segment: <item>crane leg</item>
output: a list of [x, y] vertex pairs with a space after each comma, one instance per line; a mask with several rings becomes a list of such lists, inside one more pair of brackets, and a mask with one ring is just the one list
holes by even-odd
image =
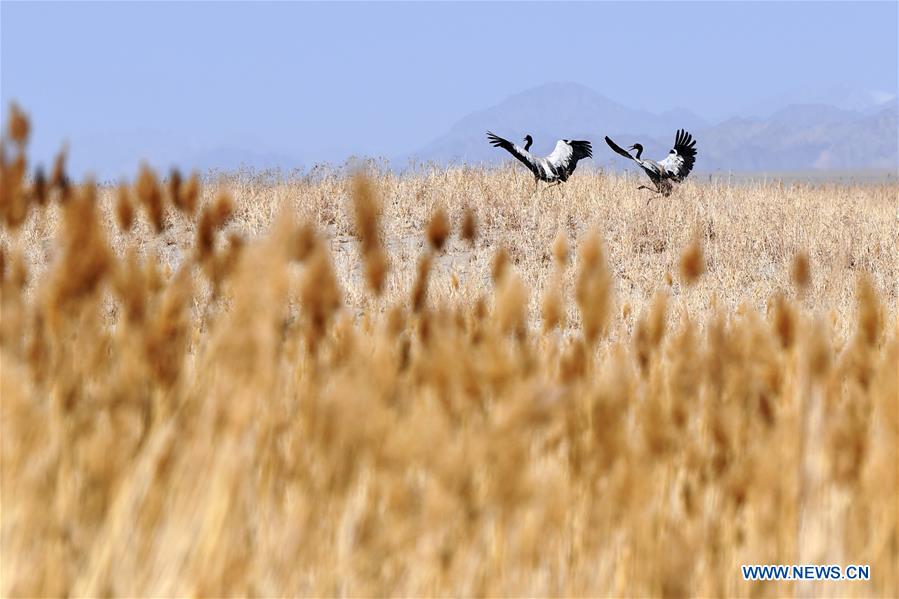
[[[637, 188], [639, 190], [646, 190], [657, 193], [661, 194], [661, 190], [657, 187], [658, 188], [653, 188], [643, 185], [642, 185]], [[646, 205], [648, 206], [651, 200], [657, 197], [663, 197], [660, 195], [658, 196], [652, 196], [647, 200]]]
[[561, 182], [560, 181], [556, 181], [556, 182], [550, 184], [546, 187], [544, 188], [543, 192], [544, 192], [551, 188], [559, 186]]

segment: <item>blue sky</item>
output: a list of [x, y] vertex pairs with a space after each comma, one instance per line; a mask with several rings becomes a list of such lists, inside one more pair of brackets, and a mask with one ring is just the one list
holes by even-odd
[[0, 8], [0, 95], [4, 116], [9, 102], [16, 99], [34, 119], [33, 156], [46, 161], [65, 139], [70, 143], [74, 172], [92, 167], [102, 175], [130, 174], [141, 157], [160, 163], [223, 147], [287, 156], [300, 162], [340, 159], [350, 154], [394, 156], [416, 149], [447, 130], [457, 119], [527, 88], [551, 81], [580, 82], [619, 102], [655, 111], [683, 106], [712, 121], [748, 111], [772, 99], [793, 102], [824, 98], [832, 89], [897, 93], [897, 2], [772, 3], [701, 2], [619, 3], [132, 3], [1, 3]]

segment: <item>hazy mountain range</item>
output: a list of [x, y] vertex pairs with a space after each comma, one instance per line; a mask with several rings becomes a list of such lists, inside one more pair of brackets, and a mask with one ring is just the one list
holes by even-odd
[[[738, 115], [719, 120], [679, 107], [659, 113], [628, 107], [582, 85], [573, 83], [549, 83], [514, 94], [497, 104], [465, 115], [435, 140], [423, 139], [417, 148], [396, 147], [394, 155], [376, 157], [399, 172], [414, 164], [495, 164], [512, 159], [506, 152], [490, 146], [484, 137], [487, 129], [520, 145], [525, 134], [534, 136], [533, 152], [546, 156], [560, 138], [592, 140], [595, 158], [583, 165], [617, 170], [634, 166], [612, 152], [602, 140], [607, 134], [625, 148], [638, 141], [644, 145], [644, 157], [660, 159], [667, 154], [678, 128], [688, 129], [698, 141], [697, 173], [727, 173], [778, 172], [834, 174], [850, 171], [897, 172], [899, 138], [896, 97], [881, 91], [840, 90], [829, 94], [788, 94], [739, 109]], [[208, 145], [179, 138], [177, 131], [140, 130], [98, 133], [72, 142], [74, 172], [98, 167], [101, 178], [126, 174], [144, 158], [164, 171], [174, 164], [184, 169], [229, 171], [245, 166], [257, 169], [279, 168], [283, 172], [308, 171], [318, 163], [345, 164], [352, 142], [329, 149], [325, 139], [296, 139], [290, 149], [268, 147], [264, 137], [236, 139], [226, 144]]]
[[791, 104], [772, 111], [770, 105], [757, 105], [755, 116], [733, 117], [721, 122], [712, 122], [686, 109], [678, 108], [658, 114], [624, 106], [587, 87], [572, 83], [550, 83], [518, 93], [493, 106], [464, 116], [444, 134], [424, 146], [393, 161], [397, 166], [414, 160], [441, 164], [460, 163], [495, 163], [509, 158], [507, 154], [489, 146], [483, 138], [488, 129], [517, 143], [528, 133], [534, 137], [533, 152], [549, 154], [558, 138], [588, 139], [594, 142], [594, 165], [623, 169], [622, 159], [611, 152], [602, 139], [607, 134], [624, 147], [640, 141], [645, 149], [644, 156], [659, 159], [668, 153], [677, 128], [687, 128], [698, 141], [699, 154], [696, 168], [697, 172], [717, 172], [897, 169], [899, 141], [896, 98], [882, 93], [847, 95], [851, 110], [821, 103]]

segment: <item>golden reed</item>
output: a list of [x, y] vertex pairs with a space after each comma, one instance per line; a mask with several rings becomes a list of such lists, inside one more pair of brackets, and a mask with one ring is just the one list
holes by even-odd
[[[1, 591], [4, 596], [197, 595], [384, 596], [388, 595], [667, 596], [899, 595], [899, 433], [894, 234], [888, 234], [896, 185], [853, 190], [865, 199], [864, 249], [809, 238], [807, 248], [760, 227], [763, 250], [744, 234], [754, 206], [793, 211], [835, 191], [824, 188], [781, 189], [770, 201], [764, 187], [729, 190], [754, 197], [735, 207], [716, 199], [715, 188], [688, 184], [683, 196], [648, 206], [623, 180], [601, 174], [605, 201], [592, 204], [594, 177], [582, 173], [554, 198], [526, 196], [527, 181], [514, 171], [449, 170], [404, 177], [362, 174], [247, 187], [228, 179], [209, 185], [173, 172], [165, 182], [143, 166], [134, 184], [110, 188], [69, 182], [62, 152], [48, 177], [27, 167], [28, 118], [12, 106], [0, 148], [0, 359], [2, 450]], [[870, 582], [745, 582], [741, 563], [870, 563]], [[850, 264], [856, 290], [839, 284]], [[755, 267], [766, 251], [780, 267]], [[681, 206], [694, 208], [701, 236]], [[720, 201], [714, 215], [702, 207]]]

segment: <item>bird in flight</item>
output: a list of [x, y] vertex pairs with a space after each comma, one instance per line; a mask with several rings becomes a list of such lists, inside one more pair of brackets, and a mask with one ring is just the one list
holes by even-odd
[[[636, 162], [650, 178], [655, 186], [655, 191], [665, 196], [669, 196], [673, 189], [672, 183], [681, 182], [688, 176], [694, 165], [697, 152], [695, 147], [696, 142], [686, 130], [677, 130], [674, 146], [666, 158], [658, 162], [641, 158], [643, 148], [641, 144], [635, 144], [628, 149], [636, 151], [636, 155], [632, 155], [627, 151], [623, 149], [606, 135], [605, 140], [610, 147], [617, 153]], [[642, 185], [638, 189], [653, 189]]]
[[592, 146], [589, 141], [579, 140], [559, 140], [551, 154], [545, 157], [535, 156], [528, 151], [533, 141], [531, 135], [526, 135], [524, 139], [525, 144], [523, 148], [488, 131], [487, 137], [491, 145], [505, 149], [526, 166], [533, 174], [535, 178], [535, 191], [539, 181], [543, 181], [551, 183], [550, 187], [560, 184], [568, 179], [575, 169], [579, 160], [592, 157]]

